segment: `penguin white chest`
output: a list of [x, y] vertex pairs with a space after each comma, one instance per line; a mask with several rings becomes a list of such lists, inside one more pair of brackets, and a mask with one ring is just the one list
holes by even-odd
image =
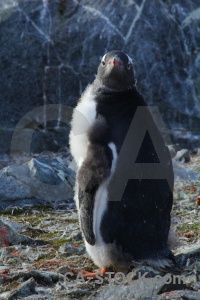
[[92, 91], [92, 87], [89, 85], [83, 94], [80, 101], [74, 110], [72, 118], [71, 126], [72, 130], [71, 130], [69, 138], [70, 142], [70, 146], [71, 152], [75, 160], [78, 167], [80, 167], [83, 161], [86, 156], [88, 144], [88, 139], [87, 134], [88, 130], [92, 125], [96, 118], [96, 103], [94, 99], [94, 95]]

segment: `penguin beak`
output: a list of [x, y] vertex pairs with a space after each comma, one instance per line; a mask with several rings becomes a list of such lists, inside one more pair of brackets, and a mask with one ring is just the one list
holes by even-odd
[[118, 66], [122, 65], [122, 62], [120, 58], [119, 57], [115, 57], [109, 61], [109, 64], [113, 66]]

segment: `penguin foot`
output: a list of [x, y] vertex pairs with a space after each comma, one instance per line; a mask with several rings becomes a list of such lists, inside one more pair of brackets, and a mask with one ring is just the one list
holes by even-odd
[[75, 275], [79, 274], [81, 272], [81, 274], [82, 278], [86, 279], [91, 278], [96, 279], [100, 272], [103, 275], [101, 276], [105, 276], [106, 269], [104, 266], [102, 269], [97, 271], [98, 272], [90, 272], [85, 270], [81, 270], [80, 272], [78, 270], [74, 269], [72, 271], [74, 274]]

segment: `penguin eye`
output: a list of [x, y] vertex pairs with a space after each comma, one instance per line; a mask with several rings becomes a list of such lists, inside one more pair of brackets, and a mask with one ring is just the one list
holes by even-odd
[[128, 69], [132, 68], [131, 67], [131, 63], [128, 63], [127, 66]]
[[101, 63], [103, 67], [104, 67], [106, 63], [105, 64], [105, 60], [102, 60]]

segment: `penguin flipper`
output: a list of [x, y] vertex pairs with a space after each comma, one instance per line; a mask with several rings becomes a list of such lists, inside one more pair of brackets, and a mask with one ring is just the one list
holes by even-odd
[[90, 245], [94, 245], [95, 243], [95, 236], [93, 230], [93, 215], [94, 203], [94, 199], [95, 193], [89, 193], [85, 192], [80, 189], [79, 190], [79, 202], [80, 214], [80, 218], [81, 228], [84, 236], [86, 240]]
[[77, 174], [77, 178], [79, 186], [79, 211], [81, 227], [85, 238], [87, 242], [91, 245], [95, 245], [95, 235], [93, 229], [93, 214], [95, 199], [96, 192], [100, 185], [109, 177], [111, 169], [112, 159], [112, 152], [108, 145], [94, 144], [90, 144], [88, 147], [86, 159], [84, 160], [80, 169]]

